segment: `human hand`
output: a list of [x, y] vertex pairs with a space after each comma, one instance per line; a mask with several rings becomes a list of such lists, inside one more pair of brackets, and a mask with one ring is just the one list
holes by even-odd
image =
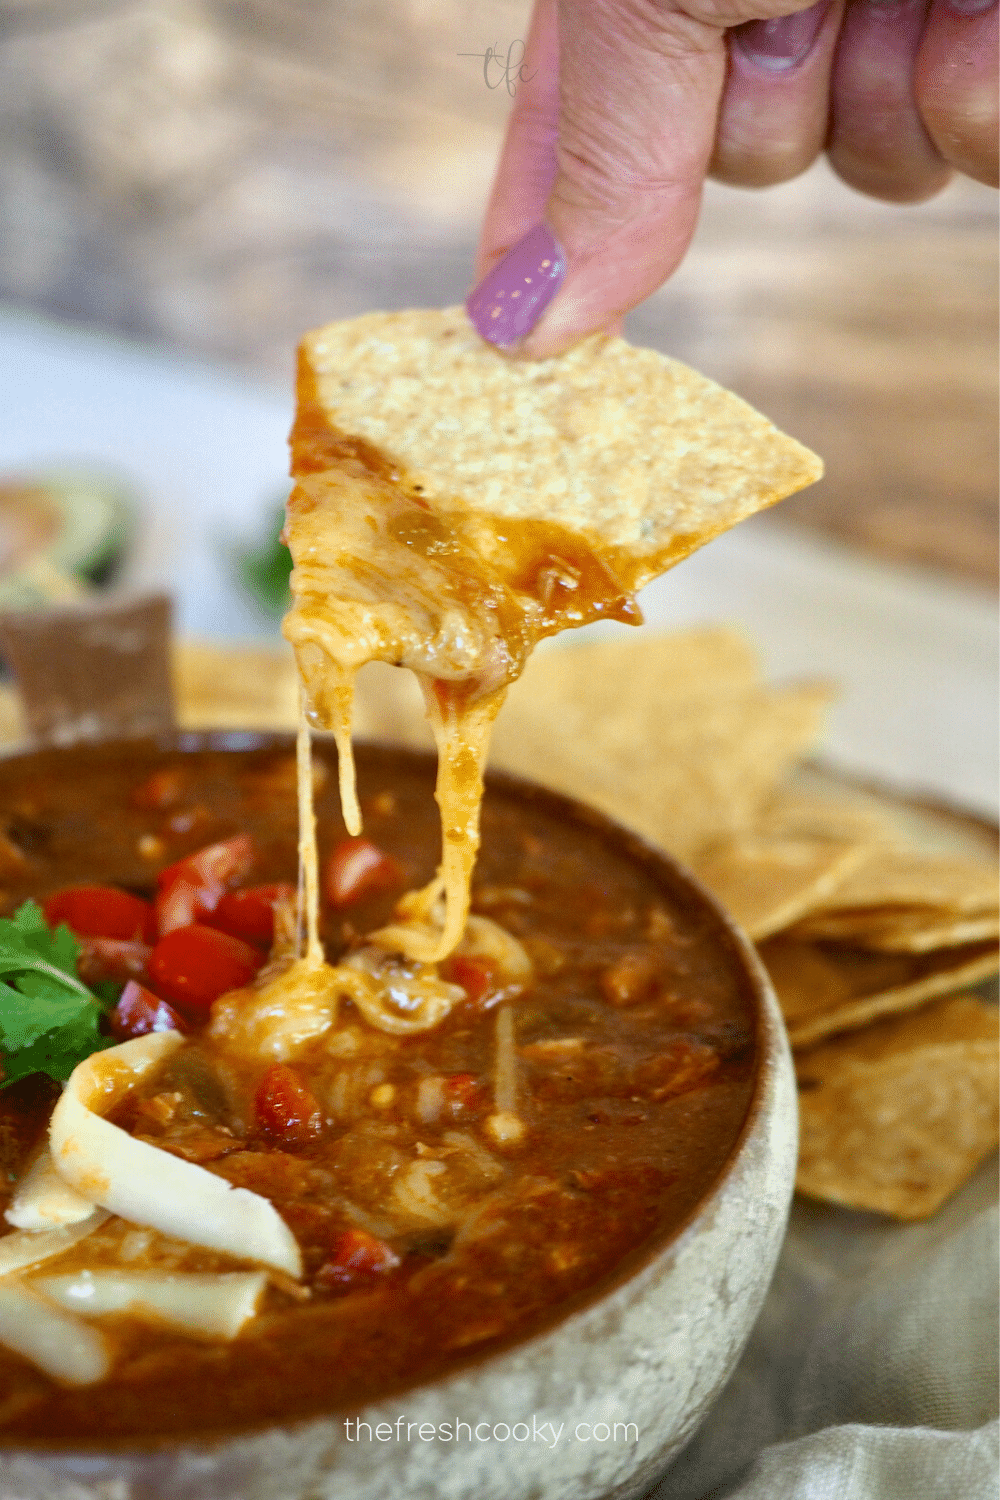
[[823, 0], [808, 6], [792, 0], [536, 0], [523, 67], [480, 243], [479, 282], [467, 305], [479, 332], [490, 341], [529, 357], [545, 357], [598, 330], [616, 331], [624, 314], [654, 291], [676, 269], [693, 235], [705, 175], [739, 186], [768, 186], [802, 173], [825, 148], [837, 174], [860, 191], [892, 201], [919, 201], [941, 190], [954, 170], [994, 184], [997, 172], [997, 0]]

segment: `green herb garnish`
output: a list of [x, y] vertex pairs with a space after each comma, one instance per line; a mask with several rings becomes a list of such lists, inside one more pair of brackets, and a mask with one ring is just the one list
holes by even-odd
[[257, 548], [243, 552], [237, 559], [240, 576], [244, 585], [270, 614], [280, 616], [286, 612], [291, 602], [289, 579], [292, 568], [292, 559], [288, 548], [281, 539], [285, 518], [284, 505], [274, 511], [264, 538]]
[[65, 1081], [78, 1063], [93, 1052], [112, 1046], [112, 1040], [101, 1033], [99, 1024], [105, 1008], [100, 1000], [77, 976], [78, 942], [66, 925], [50, 930], [38, 905], [29, 899], [9, 919], [0, 919], [0, 1048], [3, 1070], [2, 1087], [33, 1073], [42, 1072], [57, 1081]]

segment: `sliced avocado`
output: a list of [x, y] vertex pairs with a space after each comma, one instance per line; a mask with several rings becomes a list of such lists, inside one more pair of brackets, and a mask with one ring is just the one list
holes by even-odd
[[130, 539], [135, 509], [134, 494], [119, 477], [102, 471], [67, 467], [0, 479], [0, 606], [7, 608], [32, 608], [71, 600], [109, 582], [124, 556]]

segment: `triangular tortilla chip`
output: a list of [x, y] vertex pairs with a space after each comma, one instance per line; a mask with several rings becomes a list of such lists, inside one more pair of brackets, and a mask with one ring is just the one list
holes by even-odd
[[[780, 787], [761, 813], [757, 826], [761, 833], [778, 836], [818, 838], [868, 844], [889, 842], [887, 821], [882, 809], [847, 795], [818, 795], [810, 790], [802, 791], [795, 784]], [[796, 769], [793, 782], [805, 780], [814, 775], [814, 766]]]
[[1000, 916], [995, 911], [978, 914], [959, 914], [930, 907], [903, 909], [873, 907], [868, 909], [817, 913], [799, 922], [789, 930], [789, 936], [796, 939], [830, 941], [882, 952], [919, 953], [1000, 938]]
[[618, 577], [633, 589], [745, 517], [816, 481], [823, 469], [818, 459], [735, 396], [681, 363], [618, 338], [594, 335], [559, 357], [539, 362], [511, 360], [478, 337], [462, 307], [371, 314], [318, 329], [303, 340], [303, 358], [314, 379], [316, 398], [329, 422], [387, 455], [435, 511], [459, 506], [499, 517], [535, 519], [600, 538], [603, 553], [619, 557]]
[[694, 861], [694, 871], [753, 940], [760, 941], [785, 929], [823, 900], [864, 856], [864, 846], [848, 841], [770, 836], [750, 833], [711, 849]]
[[296, 728], [299, 690], [294, 657], [288, 647], [237, 647], [199, 642], [178, 642], [173, 646], [172, 665], [179, 725], [191, 730], [218, 728], [275, 730]]
[[[441, 938], [409, 941], [408, 956], [435, 962], [453, 949], [463, 927], [476, 848], [482, 773], [492, 720], [538, 640], [601, 618], [640, 622], [632, 592], [735, 523], [820, 477], [820, 461], [733, 395], [675, 362], [612, 337], [594, 336], [557, 358], [537, 363], [511, 361], [478, 336], [462, 308], [371, 315], [311, 332], [301, 344], [292, 458], [296, 486], [288, 501], [285, 537], [293, 557], [292, 604], [282, 629], [295, 650], [310, 719], [337, 737], [343, 817], [352, 834], [362, 827], [349, 744], [354, 677], [361, 666], [379, 661], [408, 667], [419, 676], [438, 749], [437, 799], [443, 816], [440, 880], [427, 890], [427, 913], [443, 889], [446, 913]], [[306, 890], [313, 891], [311, 853], [306, 861]]]
[[800, 1055], [797, 1060], [800, 1089], [800, 1155], [796, 1187], [805, 1194], [850, 1207], [880, 1211], [908, 1221], [930, 1216], [997, 1145], [1000, 1134], [998, 1115], [998, 1018], [996, 1008], [969, 997], [941, 1001], [904, 1018], [883, 1022]]
[[685, 676], [687, 695], [671, 692], [672, 668], [677, 647], [670, 637], [648, 637], [643, 641], [624, 640], [542, 653], [532, 660], [495, 725], [491, 763], [589, 803], [683, 859], [750, 826], [779, 781], [817, 739], [831, 694], [825, 683], [790, 687], [738, 686], [725, 694], [712, 694], [710, 677]]
[[925, 906], [957, 913], [979, 914], [997, 910], [1000, 903], [1000, 879], [995, 861], [990, 863], [974, 859], [930, 854], [917, 849], [877, 845], [870, 848], [864, 860], [848, 874], [822, 909], [829, 911], [878, 907], [910, 907]]
[[923, 955], [871, 953], [856, 949], [798, 942], [781, 935], [762, 944], [759, 952], [774, 984], [786, 1022], [790, 1043], [796, 1048], [808, 1046], [840, 1031], [850, 1031], [883, 1016], [912, 1009], [926, 1000], [970, 985], [999, 972], [1000, 954], [995, 943], [972, 944]]

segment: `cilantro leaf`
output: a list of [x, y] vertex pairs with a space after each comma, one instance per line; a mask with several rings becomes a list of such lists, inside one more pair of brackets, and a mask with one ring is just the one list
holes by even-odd
[[101, 1033], [99, 1023], [105, 1007], [77, 976], [79, 945], [68, 927], [62, 925], [53, 933], [36, 903], [27, 900], [10, 918], [0, 918], [0, 1051], [3, 1067], [2, 1087], [35, 1072], [44, 1072], [57, 1081], [66, 1081], [76, 1064], [93, 1052], [112, 1045], [112, 1040]]
[[289, 579], [292, 567], [291, 554], [282, 540], [285, 513], [283, 504], [276, 508], [269, 520], [267, 532], [256, 549], [246, 551], [236, 559], [241, 581], [268, 613], [279, 617], [286, 612], [291, 602]]

